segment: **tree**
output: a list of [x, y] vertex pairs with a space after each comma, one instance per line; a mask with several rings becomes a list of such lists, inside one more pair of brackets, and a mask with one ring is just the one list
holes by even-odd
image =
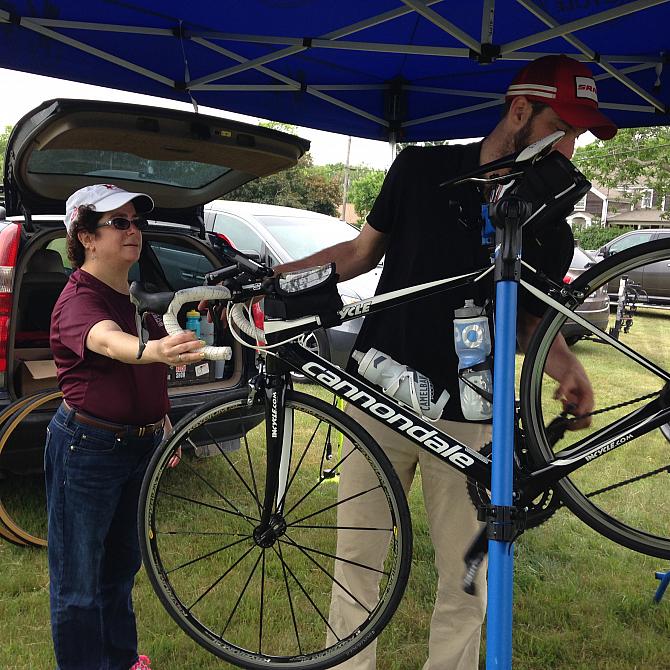
[[0, 134], [0, 173], [4, 174], [4, 159], [7, 145], [9, 137], [13, 128], [11, 125], [6, 125], [4, 129]]
[[[613, 139], [606, 142], [599, 140], [576, 150], [573, 162], [589, 179], [603, 186], [614, 188], [641, 186], [652, 189], [661, 196], [670, 193], [670, 128], [666, 127], [620, 129]], [[639, 193], [629, 192], [633, 200], [640, 197]]]
[[370, 170], [353, 181], [350, 188], [349, 195], [349, 199], [353, 204], [359, 216], [359, 224], [362, 224], [370, 211], [381, 189], [385, 174], [383, 170]]
[[[255, 202], [306, 209], [333, 216], [337, 215], [342, 196], [338, 177], [332, 177], [320, 168], [314, 166], [311, 156], [308, 152], [301, 158], [296, 166], [276, 174], [254, 180], [236, 189], [225, 197], [231, 200]], [[292, 134], [296, 134], [296, 126], [275, 122], [264, 122], [259, 125]]]
[[629, 227], [611, 227], [605, 228], [590, 226], [592, 227], [582, 228], [573, 231], [575, 239], [577, 239], [580, 247], [584, 249], [597, 250], [611, 240], [620, 235], [634, 229]]

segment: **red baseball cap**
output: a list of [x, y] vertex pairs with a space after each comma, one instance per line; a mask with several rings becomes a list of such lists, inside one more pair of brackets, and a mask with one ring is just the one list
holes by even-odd
[[598, 101], [596, 85], [591, 71], [586, 65], [564, 55], [548, 55], [540, 58], [526, 65], [517, 75], [507, 90], [506, 99], [521, 95], [533, 101], [543, 102], [549, 106], [567, 123], [575, 127], [588, 129], [598, 138], [604, 140], [612, 139], [617, 131], [617, 126], [598, 110]]

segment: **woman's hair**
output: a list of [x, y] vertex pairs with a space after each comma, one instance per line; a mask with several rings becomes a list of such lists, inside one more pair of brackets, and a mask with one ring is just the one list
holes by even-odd
[[85, 258], [85, 249], [78, 237], [78, 232], [85, 231], [95, 234], [100, 219], [101, 213], [94, 210], [91, 206], [84, 205], [78, 207], [76, 219], [72, 222], [70, 231], [67, 236], [67, 255], [74, 268], [79, 268], [84, 264]]

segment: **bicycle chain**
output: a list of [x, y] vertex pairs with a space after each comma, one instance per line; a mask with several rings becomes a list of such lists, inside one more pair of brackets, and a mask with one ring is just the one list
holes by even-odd
[[[558, 493], [554, 488], [550, 487], [527, 505], [526, 529], [534, 529], [549, 519], [563, 504]], [[568, 417], [566, 410], [547, 426], [548, 438], [552, 445], [561, 438], [569, 423], [651, 399], [656, 396], [660, 395], [660, 392], [654, 392], [634, 399], [596, 410], [590, 413]], [[478, 511], [491, 503], [489, 492], [483, 486], [472, 480], [467, 481], [467, 491], [472, 503]], [[609, 486], [590, 493], [586, 497], [592, 497], [666, 471], [670, 473], [670, 464], [659, 469]], [[491, 443], [487, 443], [481, 451], [482, 455], [490, 457], [492, 452]]]

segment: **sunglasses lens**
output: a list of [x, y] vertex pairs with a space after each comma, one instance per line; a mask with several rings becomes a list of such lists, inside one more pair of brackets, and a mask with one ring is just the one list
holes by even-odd
[[111, 225], [115, 228], [119, 230], [129, 230], [131, 223], [135, 224], [138, 230], [143, 231], [148, 228], [148, 223], [146, 219], [142, 218], [137, 218], [130, 220], [126, 218], [118, 217], [120, 218], [115, 218], [110, 221]]

